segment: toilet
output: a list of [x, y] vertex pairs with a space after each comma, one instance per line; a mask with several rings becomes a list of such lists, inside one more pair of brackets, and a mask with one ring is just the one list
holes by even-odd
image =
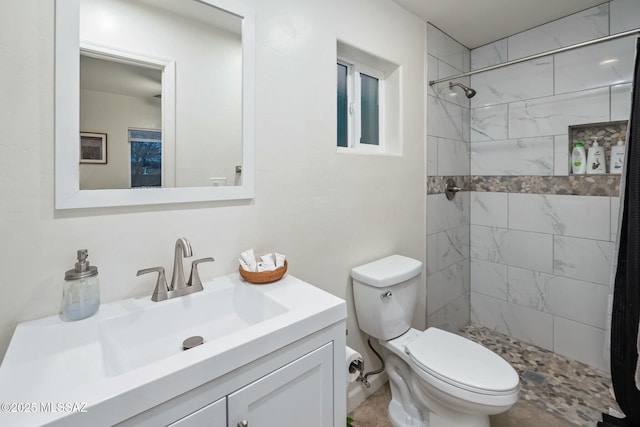
[[501, 413], [507, 410], [517, 402], [519, 395], [519, 377], [511, 365], [489, 349], [458, 335], [433, 327], [421, 332], [411, 327], [418, 293], [419, 279], [422, 269], [422, 262], [404, 256], [393, 255], [352, 269], [354, 300], [359, 327], [365, 333], [378, 340], [383, 349], [383, 357], [390, 384], [392, 397], [388, 410], [390, 421], [397, 427], [490, 427], [489, 415]]

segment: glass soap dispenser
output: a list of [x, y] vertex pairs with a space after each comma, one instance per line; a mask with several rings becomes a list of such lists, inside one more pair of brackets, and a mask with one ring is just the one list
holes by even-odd
[[88, 250], [82, 249], [77, 251], [77, 262], [74, 268], [65, 272], [65, 281], [63, 285], [62, 312], [62, 319], [66, 321], [74, 321], [84, 319], [89, 317], [96, 313], [100, 304], [100, 293], [98, 275], [98, 270], [96, 266], [91, 266], [87, 259], [88, 255]]

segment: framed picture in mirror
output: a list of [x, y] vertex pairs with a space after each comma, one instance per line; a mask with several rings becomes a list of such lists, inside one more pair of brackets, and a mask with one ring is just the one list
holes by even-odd
[[107, 164], [107, 134], [103, 133], [84, 132], [80, 132], [80, 164]]

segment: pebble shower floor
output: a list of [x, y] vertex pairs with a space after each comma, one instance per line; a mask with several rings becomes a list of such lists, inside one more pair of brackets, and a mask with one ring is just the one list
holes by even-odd
[[608, 413], [610, 407], [619, 412], [617, 404], [610, 393], [611, 382], [610, 375], [587, 365], [558, 355], [552, 352], [518, 340], [477, 325], [468, 325], [461, 330], [460, 334], [487, 347], [501, 356], [511, 364], [520, 376], [521, 391], [520, 398], [542, 407], [547, 411], [577, 425], [584, 426], [595, 426], [601, 419], [601, 412]]

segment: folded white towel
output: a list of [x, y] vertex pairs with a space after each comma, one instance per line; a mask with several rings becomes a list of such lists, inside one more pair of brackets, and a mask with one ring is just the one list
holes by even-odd
[[249, 249], [249, 250], [242, 252], [239, 260], [242, 267], [247, 271], [253, 272], [256, 271], [256, 262], [255, 255], [253, 249]]
[[241, 254], [239, 261], [240, 264], [243, 269], [250, 272], [260, 272], [271, 271], [284, 266], [285, 256], [277, 253], [270, 253], [259, 257], [260, 261], [257, 261], [253, 249], [249, 249]]

